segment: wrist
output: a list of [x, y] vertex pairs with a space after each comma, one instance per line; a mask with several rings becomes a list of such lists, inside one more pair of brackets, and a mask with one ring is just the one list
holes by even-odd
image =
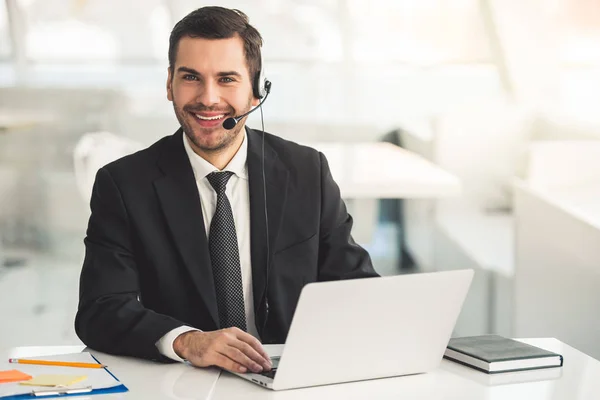
[[189, 338], [190, 335], [198, 331], [190, 331], [179, 335], [173, 342], [173, 349], [176, 354], [183, 359], [187, 361], [187, 353]]

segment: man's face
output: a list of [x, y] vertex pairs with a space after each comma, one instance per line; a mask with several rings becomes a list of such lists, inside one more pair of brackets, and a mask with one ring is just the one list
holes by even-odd
[[245, 118], [231, 130], [224, 129], [222, 125], [225, 119], [246, 113], [253, 105], [258, 104], [258, 99], [253, 98], [251, 81], [244, 53], [243, 42], [239, 35], [228, 39], [211, 39], [184, 37], [179, 41], [176, 60], [167, 80], [167, 97], [173, 104], [176, 116], [185, 133], [196, 148], [207, 153], [222, 151], [234, 143], [245, 123]]

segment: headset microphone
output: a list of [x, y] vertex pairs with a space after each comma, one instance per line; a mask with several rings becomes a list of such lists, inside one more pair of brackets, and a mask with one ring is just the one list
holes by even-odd
[[227, 130], [231, 130], [236, 126], [239, 121], [256, 110], [260, 108], [260, 107], [266, 100], [270, 92], [271, 82], [267, 80], [265, 83], [265, 93], [264, 98], [262, 98], [260, 102], [256, 107], [245, 113], [239, 116], [235, 117], [230, 117], [226, 119], [223, 123], [223, 127]]

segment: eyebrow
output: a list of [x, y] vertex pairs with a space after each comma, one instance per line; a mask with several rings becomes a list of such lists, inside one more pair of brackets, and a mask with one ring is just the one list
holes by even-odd
[[238, 72], [236, 71], [226, 71], [222, 72], [219, 72], [217, 75], [221, 77], [228, 76], [234, 76], [239, 77], [243, 76]]
[[[193, 74], [198, 76], [202, 76], [199, 72], [192, 68], [182, 66], [177, 69], [178, 73], [188, 73]], [[241, 77], [242, 76], [239, 72], [235, 71], [231, 70], [233, 71], [227, 71], [219, 72], [217, 75], [220, 77], [228, 76], [232, 76]]]
[[192, 74], [197, 75], [198, 75], [199, 77], [200, 73], [194, 69], [187, 67], [182, 66], [177, 69], [178, 73], [179, 73], [183, 72]]

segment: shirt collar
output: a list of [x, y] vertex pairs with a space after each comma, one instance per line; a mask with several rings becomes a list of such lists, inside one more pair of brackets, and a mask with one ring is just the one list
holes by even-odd
[[[189, 143], [189, 139], [185, 133], [181, 136], [183, 137], [184, 147], [191, 164], [196, 180], [198, 181], [204, 178], [209, 174], [213, 172], [218, 172], [219, 170], [214, 166], [194, 152]], [[245, 130], [243, 130], [243, 141], [238, 151], [228, 164], [222, 171], [229, 171], [233, 173], [238, 177], [244, 179], [248, 179], [247, 168], [247, 155], [248, 143]]]

